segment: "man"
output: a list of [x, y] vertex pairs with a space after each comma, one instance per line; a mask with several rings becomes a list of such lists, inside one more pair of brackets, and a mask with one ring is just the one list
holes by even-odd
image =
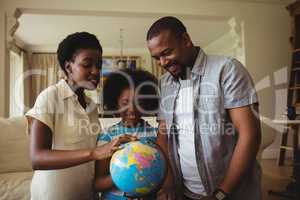
[[182, 22], [174, 17], [163, 17], [155, 22], [150, 28], [147, 34], [147, 45], [152, 57], [157, 60], [160, 66], [167, 70], [160, 81], [160, 108], [158, 116], [159, 125], [158, 142], [168, 156], [172, 170], [169, 170], [166, 180], [161, 190], [160, 199], [182, 199], [223, 200], [229, 199], [236, 200], [261, 200], [260, 181], [260, 168], [256, 160], [256, 155], [259, 148], [261, 135], [260, 130], [260, 123], [256, 115], [258, 111], [258, 99], [251, 78], [242, 64], [233, 58], [220, 56], [207, 56], [200, 47], [194, 46]]

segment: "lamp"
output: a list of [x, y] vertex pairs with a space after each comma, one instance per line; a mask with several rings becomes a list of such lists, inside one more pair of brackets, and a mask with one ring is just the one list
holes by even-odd
[[117, 62], [117, 66], [119, 69], [123, 69], [127, 67], [126, 60], [123, 59], [123, 49], [124, 43], [123, 34], [123, 30], [124, 29], [120, 28], [120, 40], [119, 38], [120, 44], [120, 58]]

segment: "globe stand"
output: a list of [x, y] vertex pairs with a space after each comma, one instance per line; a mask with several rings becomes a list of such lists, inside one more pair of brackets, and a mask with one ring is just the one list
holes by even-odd
[[123, 196], [127, 198], [129, 198], [133, 200], [141, 200], [142, 198], [134, 196], [132, 196], [129, 194], [125, 192], [124, 191], [124, 195]]
[[156, 199], [156, 191], [155, 193], [151, 193], [150, 195], [142, 197], [131, 196], [131, 195], [125, 192], [124, 192], [123, 196], [127, 198], [129, 198], [133, 200], [149, 199]]

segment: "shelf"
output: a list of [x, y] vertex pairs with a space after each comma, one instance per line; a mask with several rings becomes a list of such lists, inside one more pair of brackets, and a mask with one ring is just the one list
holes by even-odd
[[293, 147], [287, 146], [280, 146], [281, 149], [290, 150], [292, 151], [293, 149]]
[[[300, 71], [300, 67], [295, 67], [297, 68], [292, 68], [292, 71]], [[299, 63], [300, 63], [300, 62], [299, 61]]]
[[300, 90], [300, 86], [296, 86], [294, 87], [290, 87], [289, 90]]
[[296, 49], [295, 48], [293, 52], [295, 53], [300, 52], [300, 48]]

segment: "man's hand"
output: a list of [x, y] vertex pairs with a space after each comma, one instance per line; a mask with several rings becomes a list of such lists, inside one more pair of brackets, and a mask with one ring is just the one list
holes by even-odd
[[[157, 195], [157, 199], [160, 200], [175, 200], [180, 198], [176, 198], [175, 190], [174, 181], [172, 177], [172, 176], [168, 175], [170, 176], [167, 176], [165, 181]], [[168, 172], [169, 173], [170, 173], [169, 169]]]
[[179, 200], [178, 196], [177, 198], [176, 196], [174, 192], [175, 191], [169, 190], [167, 191], [163, 189], [162, 190], [161, 189], [157, 195], [157, 200]]

